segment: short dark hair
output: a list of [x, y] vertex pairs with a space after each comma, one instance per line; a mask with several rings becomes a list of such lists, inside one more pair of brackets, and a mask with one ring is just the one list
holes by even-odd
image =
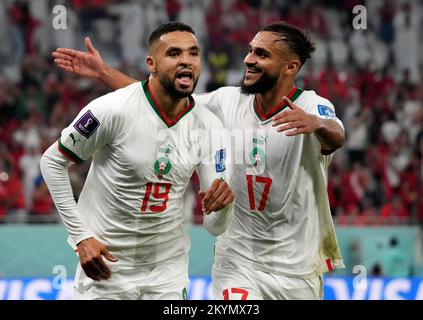
[[155, 29], [152, 32], [148, 40], [148, 47], [150, 48], [155, 41], [159, 39], [162, 35], [173, 32], [180, 31], [189, 32], [195, 35], [195, 33], [191, 26], [188, 25], [183, 23], [177, 22], [167, 22], [160, 25]]
[[263, 27], [260, 31], [272, 32], [278, 34], [281, 38], [281, 40], [285, 41], [293, 52], [298, 56], [302, 65], [311, 57], [311, 53], [315, 51], [315, 46], [311, 41], [307, 33], [300, 29], [292, 25], [282, 21], [277, 21]]

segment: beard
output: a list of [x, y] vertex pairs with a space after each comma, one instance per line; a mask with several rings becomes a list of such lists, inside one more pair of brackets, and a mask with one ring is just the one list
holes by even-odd
[[193, 92], [197, 84], [199, 78], [195, 79], [194, 79], [192, 91], [191, 89], [183, 89], [181, 90], [176, 88], [175, 82], [171, 78], [161, 75], [158, 76], [160, 83], [170, 96], [177, 98], [182, 98], [189, 97]]
[[263, 73], [259, 79], [253, 84], [249, 85], [245, 85], [244, 81], [245, 79], [245, 74], [241, 87], [241, 93], [246, 94], [262, 94], [269, 91], [275, 86], [278, 79], [278, 77], [276, 76], [270, 75], [267, 73]]

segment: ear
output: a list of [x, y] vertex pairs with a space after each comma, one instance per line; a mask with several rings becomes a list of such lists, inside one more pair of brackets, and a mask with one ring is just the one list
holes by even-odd
[[146, 62], [148, 70], [150, 74], [154, 74], [158, 71], [157, 70], [154, 58], [151, 56], [147, 56], [146, 58]]
[[299, 60], [297, 59], [292, 59], [288, 64], [286, 69], [286, 73], [290, 75], [295, 75], [300, 70], [301, 64]]

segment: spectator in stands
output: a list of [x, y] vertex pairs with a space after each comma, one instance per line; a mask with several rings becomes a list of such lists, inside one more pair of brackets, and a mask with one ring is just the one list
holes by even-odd
[[407, 222], [408, 222], [409, 215], [407, 210], [403, 203], [402, 203], [401, 199], [398, 195], [394, 195], [394, 196], [392, 200], [387, 202], [381, 209], [381, 213], [379, 214], [383, 217], [387, 219], [385, 220], [387, 224], [403, 224]]
[[24, 195], [23, 188], [17, 173], [11, 166], [12, 165], [2, 162], [4, 163], [0, 163], [0, 215], [3, 214], [5, 221], [9, 222], [20, 223], [26, 222], [26, 218], [25, 201]]
[[29, 219], [37, 223], [48, 222], [58, 222], [58, 216], [52, 214], [53, 212], [54, 205], [46, 184], [40, 174], [34, 180], [34, 185], [35, 187], [32, 194], [32, 204], [30, 212], [31, 218], [35, 217], [39, 219]]
[[419, 52], [418, 46], [420, 42], [419, 39], [419, 30], [421, 30], [422, 16], [421, 10], [414, 10], [412, 3], [406, 0], [400, 7], [400, 10], [397, 11], [394, 17], [393, 22], [395, 33], [394, 49], [395, 59], [398, 74], [403, 74], [404, 70], [409, 72], [412, 83], [416, 83], [420, 79], [418, 62]]

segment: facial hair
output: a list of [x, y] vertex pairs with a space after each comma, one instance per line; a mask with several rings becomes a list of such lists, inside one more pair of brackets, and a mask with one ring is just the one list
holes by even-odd
[[269, 91], [276, 85], [278, 78], [277, 76], [270, 75], [267, 73], [263, 73], [257, 81], [253, 84], [249, 85], [245, 85], [244, 81], [245, 77], [244, 73], [244, 78], [241, 87], [241, 93], [246, 94], [261, 94], [265, 93]]
[[175, 83], [170, 77], [167, 77], [162, 75], [158, 75], [158, 76], [160, 83], [169, 95], [176, 98], [182, 98], [189, 97], [192, 93], [197, 85], [198, 79], [194, 79], [193, 89], [189, 91], [180, 91], [176, 88]]

